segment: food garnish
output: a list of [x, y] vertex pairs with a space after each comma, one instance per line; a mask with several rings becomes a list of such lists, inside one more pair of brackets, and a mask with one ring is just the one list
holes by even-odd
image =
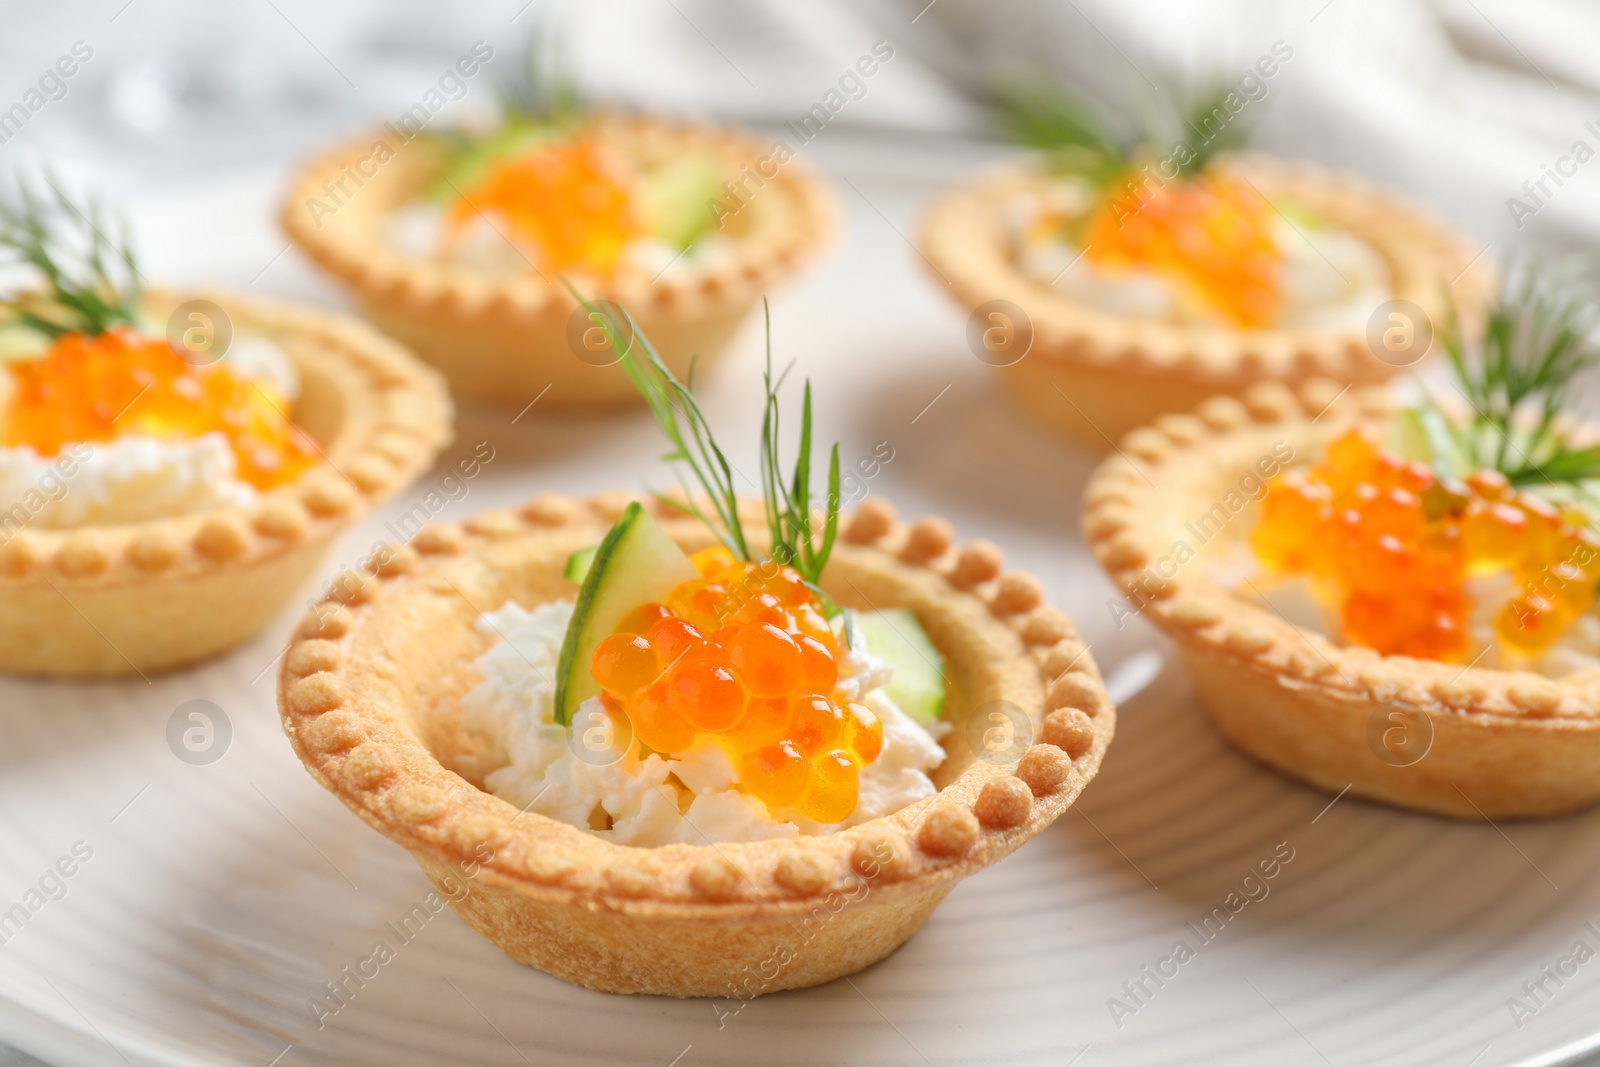
[[[1594, 526], [1592, 480], [1600, 478], [1600, 451], [1571, 445], [1560, 419], [1575, 376], [1600, 362], [1594, 299], [1566, 271], [1540, 273], [1514, 267], [1477, 343], [1467, 343], [1458, 322], [1449, 322], [1442, 336], [1459, 398], [1431, 398], [1401, 413], [1387, 442], [1371, 429], [1353, 429], [1331, 443], [1316, 464], [1287, 470], [1270, 484], [1251, 543], [1269, 572], [1306, 575], [1339, 618], [1345, 639], [1386, 653], [1468, 663], [1485, 650], [1470, 624], [1481, 606], [1492, 609], [1492, 640], [1506, 650], [1531, 658], [1548, 650], [1574, 622], [1592, 609], [1600, 573], [1600, 537]], [[1503, 579], [1498, 589], [1481, 581], [1497, 575]], [[1446, 414], [1446, 406], [1462, 409], [1458, 418]]]
[[144, 334], [137, 317], [141, 281], [124, 226], [117, 226], [95, 202], [82, 209], [52, 183], [49, 197], [22, 183], [15, 200], [0, 199], [0, 247], [35, 270], [44, 288], [16, 294], [0, 305], [9, 390], [0, 415], [0, 445], [29, 447], [40, 456], [52, 456], [73, 442], [101, 442], [136, 435], [162, 440], [189, 440], [214, 431], [226, 437], [236, 462], [236, 478], [262, 490], [294, 479], [315, 461], [314, 445], [284, 414], [285, 400], [269, 381], [242, 376], [225, 364], [186, 359], [164, 338]]
[[[667, 456], [700, 491], [659, 498], [701, 521], [719, 542], [686, 556], [638, 503], [630, 505], [593, 553], [575, 554], [568, 574], [582, 573], [582, 585], [562, 649], [556, 720], [569, 725], [579, 703], [597, 693], [608, 712], [625, 716], [637, 741], [649, 751], [677, 754], [705, 738], [722, 748], [737, 773], [739, 789], [761, 800], [769, 810], [789, 810], [820, 825], [841, 822], [856, 808], [861, 771], [884, 749], [884, 726], [875, 712], [838, 684], [855, 627], [816, 585], [837, 537], [840, 490], [838, 445], [831, 447], [826, 495], [813, 515], [811, 394], [806, 383], [795, 460], [786, 471], [779, 452], [781, 375], [774, 375], [768, 350], [759, 470], [770, 549], [762, 551], [739, 515], [734, 468], [712, 433], [689, 384], [679, 382], [629, 320], [628, 342], [602, 308], [587, 304], [672, 446]], [[931, 722], [939, 706], [924, 692], [917, 719]], [[933, 650], [912, 615], [908, 621], [925, 652]]]

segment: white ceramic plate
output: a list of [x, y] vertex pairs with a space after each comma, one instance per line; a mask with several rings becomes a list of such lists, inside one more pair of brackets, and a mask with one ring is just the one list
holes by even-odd
[[[1564, 1063], [1600, 1043], [1600, 962], [1588, 960], [1558, 984], [1545, 976], [1580, 944], [1600, 951], [1600, 814], [1528, 825], [1468, 825], [1409, 815], [1304, 789], [1246, 761], [1220, 741], [1161, 643], [1137, 620], [1119, 632], [1106, 605], [1113, 593], [1081, 548], [1076, 501], [1092, 461], [1020, 425], [964, 342], [964, 321], [927, 282], [906, 236], [927, 194], [980, 162], [970, 149], [850, 144], [843, 132], [806, 149], [842, 180], [843, 240], [828, 261], [774, 301], [777, 357], [814, 378], [823, 435], [840, 437], [847, 462], [887, 440], [895, 456], [870, 485], [909, 513], [942, 512], [964, 537], [996, 540], [1080, 623], [1123, 700], [1120, 733], [1101, 774], [1072, 813], [1014, 857], [957, 888], [924, 929], [891, 959], [847, 981], [748, 1003], [606, 996], [571, 987], [507, 960], [446, 910], [403, 944], [389, 928], [430, 890], [408, 856], [352, 816], [303, 772], [277, 728], [270, 667], [298, 608], [246, 648], [200, 669], [138, 682], [84, 685], [0, 682], [0, 912], [43, 885], [53, 894], [0, 949], [0, 1040], [64, 1064], [718, 1064], [1432, 1064], [1481, 1067]], [[508, 413], [468, 412], [447, 460], [488, 439], [497, 455], [447, 518], [557, 490], [638, 486], [639, 458], [660, 452], [654, 429], [640, 415], [585, 421], [544, 417], [536, 405], [513, 426]], [[254, 175], [142, 204], [137, 217], [157, 278], [218, 279], [313, 299], [334, 299], [267, 225], [276, 175]], [[705, 390], [710, 415], [736, 448], [754, 445], [760, 337], [754, 323]], [[224, 709], [233, 737], [216, 763], [191, 766], [168, 748], [167, 727], [179, 705], [198, 698]], [[382, 939], [396, 954], [321, 1026], [311, 1003]], [[402, 501], [348, 534], [327, 566], [361, 555]], [[45, 874], [77, 844], [90, 857], [58, 884]], [[1183, 940], [1194, 958], [1162, 964]], [[1276, 856], [1274, 878], [1245, 882]], [[1543, 981], [1549, 995], [1533, 999], [1522, 983]], [[1173, 972], [1158, 988], [1145, 966]], [[1512, 1014], [1514, 996], [1537, 1011]]]

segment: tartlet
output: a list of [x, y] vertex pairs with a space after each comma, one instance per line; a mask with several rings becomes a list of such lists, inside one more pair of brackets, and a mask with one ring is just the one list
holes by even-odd
[[[706, 845], [620, 846], [501, 800], [454, 771], [465, 754], [459, 699], [473, 681], [470, 663], [486, 644], [472, 620], [509, 597], [530, 605], [571, 594], [561, 572], [570, 553], [594, 542], [624, 510], [627, 493], [585, 500], [546, 496], [521, 509], [485, 513], [461, 526], [438, 524], [377, 560], [375, 574], [349, 574], [301, 626], [279, 674], [279, 704], [285, 731], [312, 775], [371, 826], [407, 848], [468, 924], [511, 956], [565, 980], [608, 992], [745, 997], [829, 981], [880, 960], [909, 938], [954, 884], [1013, 851], [1065, 811], [1097, 771], [1114, 729], [1115, 713], [1092, 659], [1067, 618], [1044, 604], [1034, 578], [1002, 571], [999, 550], [982, 542], [957, 549], [947, 524], [934, 518], [901, 525], [885, 503], [869, 500], [850, 519], [821, 583], [840, 603], [914, 608], [949, 661], [949, 714], [958, 720], [984, 701], [1007, 698], [1027, 713], [1039, 740], [1008, 765], [975, 760], [957, 741], [936, 777], [941, 791], [890, 816], [824, 836]], [[655, 503], [661, 525], [687, 550], [713, 543], [705, 527]]]
[[[1199, 539], [1191, 525], [1232, 493], [1242, 501], [1241, 478], [1263, 479], [1258, 461], [1289, 448], [1298, 459], [1313, 455], [1356, 425], [1383, 426], [1395, 412], [1394, 400], [1381, 387], [1360, 387], [1341, 394], [1341, 383], [1313, 379], [1294, 392], [1281, 384], [1257, 385], [1239, 399], [1217, 396], [1191, 414], [1167, 415], [1128, 435], [1094, 475], [1085, 493], [1084, 534], [1101, 565], [1146, 618], [1174, 641], [1212, 718], [1235, 746], [1269, 766], [1336, 794], [1343, 791], [1423, 811], [1469, 819], [1549, 816], [1577, 810], [1600, 800], [1600, 692], [1579, 673], [1567, 679], [1403, 656], [1340, 644], [1292, 624], [1274, 608], [1246, 601], [1208, 574], [1205, 560], [1240, 541], [1252, 520], [1228, 503], [1220, 535], [1206, 523]], [[1413, 748], [1401, 758], [1385, 758], [1391, 728]], [[1201, 554], [1193, 559], [1177, 549], [1180, 541]]]
[[[924, 217], [919, 244], [934, 277], [968, 313], [998, 300], [1022, 309], [1024, 323], [1002, 307], [1001, 318], [981, 325], [1007, 327], [1019, 339], [990, 357], [1011, 400], [1033, 421], [1088, 449], [1102, 453], [1130, 431], [1166, 413], [1185, 413], [1211, 395], [1240, 396], [1254, 384], [1275, 380], [1293, 388], [1321, 376], [1358, 384], [1385, 381], [1416, 359], [1380, 360], [1369, 345], [1366, 323], [1357, 328], [1254, 328], [1144, 320], [1069, 298], [1020, 268], [1012, 244], [1007, 204], [1047, 192], [1052, 180], [1038, 164], [1010, 167], [941, 195]], [[1492, 286], [1492, 272], [1466, 240], [1423, 211], [1347, 177], [1255, 155], [1222, 156], [1213, 166], [1214, 173], [1247, 181], [1271, 205], [1294, 202], [1361, 240], [1380, 255], [1389, 273], [1389, 299], [1408, 301], [1434, 322], [1442, 322], [1451, 300], [1464, 318], [1472, 318]]]
[[295, 306], [219, 293], [183, 294], [148, 292], [140, 310], [159, 323], [185, 299], [199, 298], [225, 309], [236, 331], [275, 340], [299, 371], [301, 390], [293, 421], [317, 441], [317, 461], [290, 483], [262, 492], [246, 503], [133, 523], [15, 531], [0, 547], [0, 672], [62, 677], [107, 676], [170, 669], [215, 655], [250, 638], [276, 614], [312, 572], [333, 537], [369, 506], [397, 491], [427, 468], [450, 435], [450, 406], [441, 381], [395, 343], [346, 318]]
[[[309, 162], [293, 177], [279, 218], [287, 234], [307, 256], [346, 286], [371, 320], [441, 370], [458, 396], [520, 408], [540, 396], [543, 408], [589, 410], [637, 403], [637, 398], [621, 371], [603, 359], [581, 358], [571, 337], [577, 304], [550, 270], [483, 271], [452, 261], [425, 258], [398, 249], [385, 229], [395, 212], [418, 198], [438, 177], [449, 153], [446, 141], [425, 135], [398, 147], [385, 130], [337, 146]], [[733, 249], [725, 261], [682, 271], [643, 269], [626, 263], [602, 276], [569, 271], [586, 293], [628, 307], [638, 328], [650, 335], [674, 372], [685, 377], [692, 358], [703, 367], [715, 360], [758, 299], [817, 252], [831, 230], [831, 202], [820, 182], [801, 165], [737, 131], [643, 115], [597, 112], [581, 120], [584, 133], [642, 163], [665, 162], [694, 153], [716, 161], [726, 182], [711, 189], [720, 227]], [[350, 168], [370, 159], [380, 142], [392, 153], [358, 189], [348, 189]], [[329, 183], [342, 182], [352, 194], [327, 215], [310, 205], [327, 205]]]

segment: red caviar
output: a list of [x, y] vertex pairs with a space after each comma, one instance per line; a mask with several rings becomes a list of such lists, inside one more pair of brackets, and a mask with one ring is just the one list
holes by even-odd
[[525, 240], [538, 252], [541, 267], [559, 271], [587, 269], [606, 274], [615, 268], [628, 244], [645, 232], [646, 213], [637, 177], [627, 162], [615, 149], [592, 139], [583, 138], [542, 145], [496, 164], [474, 188], [463, 191], [447, 212], [446, 223], [451, 230], [458, 230], [471, 218], [491, 212], [499, 216], [515, 235]]
[[213, 431], [224, 434], [237, 461], [236, 477], [261, 490], [293, 480], [315, 462], [314, 444], [286, 417], [284, 401], [271, 384], [243, 378], [221, 363], [196, 367], [175, 354], [165, 340], [144, 340], [129, 330], [119, 329], [92, 336], [74, 333], [61, 335], [41, 357], [11, 361], [5, 366], [13, 385], [0, 426], [0, 442], [7, 446], [27, 445], [42, 456], [52, 456], [73, 442], [102, 442], [134, 434], [165, 440], [188, 440]]
[[1600, 541], [1581, 512], [1559, 508], [1539, 496], [1513, 490], [1498, 472], [1480, 472], [1461, 482], [1438, 478], [1431, 469], [1385, 452], [1373, 432], [1354, 429], [1332, 443], [1317, 464], [1288, 470], [1270, 483], [1251, 542], [1256, 554], [1270, 572], [1309, 575], [1322, 596], [1339, 608], [1345, 638], [1381, 652], [1463, 663], [1477, 654], [1467, 631], [1474, 604], [1465, 584], [1470, 576], [1509, 571], [1515, 591], [1494, 616], [1494, 634], [1501, 646], [1529, 656], [1541, 653], [1592, 605], [1600, 568]]
[[1155, 188], [1141, 185], [1138, 173], [1112, 186], [1112, 191], [1091, 214], [1084, 241], [1088, 259], [1103, 265], [1147, 268], [1194, 292], [1203, 304], [1224, 314], [1235, 327], [1260, 327], [1270, 322], [1281, 300], [1278, 279], [1282, 257], [1274, 237], [1274, 210], [1256, 191], [1237, 179], [1208, 173]]
[[636, 736], [649, 748], [669, 754], [685, 749], [707, 735], [725, 750], [739, 775], [739, 787], [774, 809], [789, 807], [820, 824], [843, 821], [857, 805], [861, 767], [877, 758], [882, 748], [882, 725], [868, 707], [841, 699], [837, 691], [840, 648], [815, 595], [791, 567], [738, 561], [723, 547], [698, 551], [692, 558], [701, 577], [675, 587], [664, 605], [647, 605], [624, 618], [621, 630], [599, 643], [590, 666], [607, 699], [618, 703], [630, 717]]

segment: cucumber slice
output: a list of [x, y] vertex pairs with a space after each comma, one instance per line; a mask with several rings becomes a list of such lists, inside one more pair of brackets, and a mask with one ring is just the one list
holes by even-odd
[[1389, 444], [1400, 455], [1412, 461], [1431, 465], [1433, 458], [1432, 448], [1418, 410], [1406, 408], [1396, 414], [1389, 433]]
[[600, 690], [589, 669], [595, 647], [614, 632], [618, 623], [630, 610], [648, 602], [664, 600], [676, 585], [700, 577], [691, 560], [637, 502], [631, 502], [594, 551], [591, 565], [585, 575], [559, 657], [554, 704], [556, 722], [566, 726], [582, 701], [599, 695]]
[[856, 613], [855, 626], [863, 637], [869, 653], [894, 663], [894, 675], [886, 690], [887, 696], [903, 711], [921, 725], [927, 726], [941, 716], [945, 698], [944, 660], [923, 629], [915, 614], [906, 607], [881, 611]]
[[720, 172], [711, 160], [703, 157], [688, 157], [671, 162], [646, 175], [643, 187], [652, 233], [679, 250], [687, 249], [703, 236], [714, 220], [712, 201], [718, 196]]
[[1473, 470], [1473, 464], [1463, 450], [1446, 416], [1435, 407], [1405, 408], [1396, 414], [1386, 442], [1405, 458], [1428, 465], [1446, 477], [1461, 477]]
[[581, 584], [585, 579], [591, 568], [598, 546], [588, 546], [572, 553], [569, 557], [563, 572], [563, 579]]
[[44, 355], [53, 343], [49, 337], [30, 328], [19, 324], [0, 325], [0, 361], [7, 361], [15, 359], [31, 359]]

